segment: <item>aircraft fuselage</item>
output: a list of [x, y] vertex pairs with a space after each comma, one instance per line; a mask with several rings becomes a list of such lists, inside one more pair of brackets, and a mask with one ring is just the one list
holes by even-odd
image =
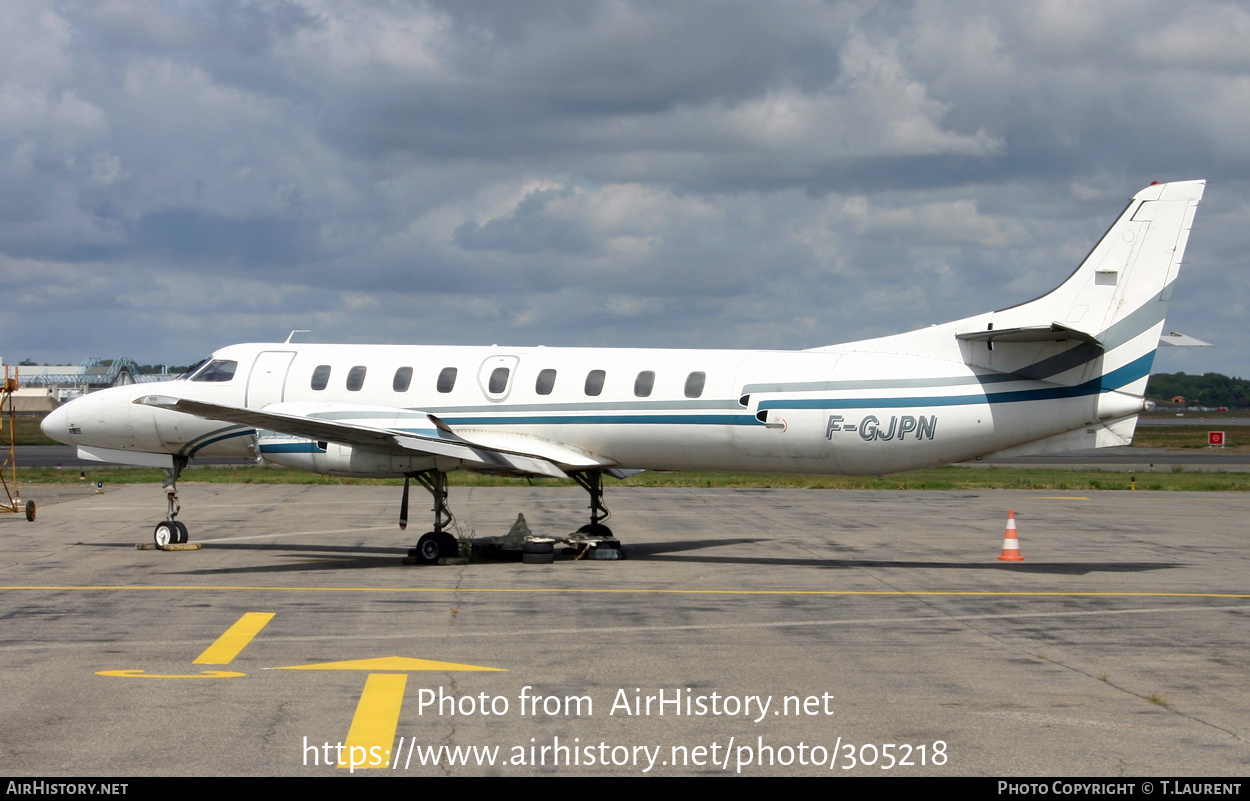
[[321, 472], [352, 475], [393, 475], [434, 467], [433, 458], [362, 457], [345, 459], [332, 443], [262, 432], [243, 426], [128, 402], [141, 396], [166, 395], [252, 409], [299, 403], [369, 426], [405, 431], [407, 411], [417, 429], [430, 429], [429, 413], [469, 441], [530, 453], [539, 452], [544, 441], [581, 452], [601, 466], [640, 469], [736, 471], [877, 475], [960, 461], [1139, 412], [1142, 398], [1096, 387], [1082, 389], [976, 368], [946, 359], [877, 352], [381, 346], [289, 344], [235, 344], [211, 356], [220, 369], [171, 382], [122, 387], [95, 393], [64, 406], [50, 416], [44, 428], [61, 441], [100, 448], [184, 456], [254, 456]]

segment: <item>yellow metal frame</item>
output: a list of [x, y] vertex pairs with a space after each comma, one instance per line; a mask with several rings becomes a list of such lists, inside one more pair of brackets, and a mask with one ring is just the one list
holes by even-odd
[[0, 388], [0, 451], [4, 456], [3, 464], [0, 464], [0, 484], [3, 488], [5, 500], [0, 500], [0, 514], [24, 512], [28, 520], [34, 521], [35, 515], [35, 505], [32, 500], [22, 504], [18, 485], [15, 452], [15, 424], [16, 416], [13, 399], [13, 394], [19, 387], [19, 374], [17, 369], [6, 365], [3, 384]]

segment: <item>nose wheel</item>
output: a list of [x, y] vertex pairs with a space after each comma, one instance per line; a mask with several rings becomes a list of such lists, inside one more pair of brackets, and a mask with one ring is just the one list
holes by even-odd
[[166, 478], [162, 483], [167, 495], [167, 520], [158, 523], [154, 529], [153, 539], [157, 549], [164, 550], [171, 545], [187, 544], [189, 537], [189, 531], [186, 525], [175, 519], [180, 510], [176, 484], [178, 478], [188, 462], [187, 457], [174, 457], [173, 468], [165, 470]]
[[169, 520], [157, 524], [154, 530], [153, 538], [157, 549], [164, 550], [170, 545], [185, 544], [189, 538], [189, 533], [186, 525], [179, 521]]

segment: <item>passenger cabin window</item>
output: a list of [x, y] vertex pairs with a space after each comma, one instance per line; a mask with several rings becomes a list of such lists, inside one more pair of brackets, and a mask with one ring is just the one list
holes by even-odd
[[634, 386], [634, 393], [636, 397], [649, 397], [653, 389], [655, 377], [654, 371], [642, 371], [637, 375]]
[[326, 389], [330, 377], [331, 369], [331, 365], [319, 365], [314, 370], [312, 376], [310, 385], [312, 390], [321, 391]]
[[447, 367], [442, 369], [437, 380], [437, 391], [444, 394], [452, 392], [457, 378], [457, 368], [453, 367]]
[[237, 362], [232, 360], [212, 360], [195, 372], [189, 379], [195, 382], [227, 382], [233, 379], [237, 366]]
[[366, 373], [366, 366], [354, 366], [349, 371], [346, 382], [346, 389], [353, 392], [361, 390], [363, 385]]
[[601, 394], [604, 384], [606, 373], [604, 370], [593, 370], [588, 373], [585, 383], [585, 394], [589, 396], [597, 396]]
[[688, 376], [685, 385], [684, 395], [688, 398], [700, 398], [704, 389], [706, 377], [705, 372], [691, 372]]
[[552, 369], [543, 369], [538, 375], [535, 388], [537, 394], [542, 395], [548, 395], [552, 393], [556, 377], [556, 370]]
[[397, 369], [393, 379], [393, 390], [396, 392], [406, 392], [410, 387], [413, 371], [413, 367], [405, 366]]
[[510, 369], [506, 367], [496, 367], [491, 374], [488, 383], [488, 390], [490, 394], [503, 394], [507, 388], [510, 373]]

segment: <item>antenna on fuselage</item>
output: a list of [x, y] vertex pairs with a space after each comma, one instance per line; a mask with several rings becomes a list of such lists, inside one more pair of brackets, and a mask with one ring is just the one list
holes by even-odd
[[296, 329], [298, 330], [292, 330], [283, 344], [291, 344], [293, 338], [296, 334], [301, 333], [310, 333], [310, 330]]

